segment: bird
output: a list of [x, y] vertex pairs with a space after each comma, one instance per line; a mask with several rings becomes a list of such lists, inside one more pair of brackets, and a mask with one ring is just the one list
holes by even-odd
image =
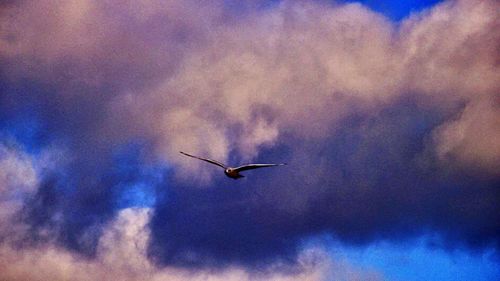
[[196, 156], [180, 151], [180, 153], [186, 156], [201, 160], [218, 166], [224, 169], [224, 172], [227, 177], [231, 178], [236, 180], [237, 179], [245, 177], [239, 173], [248, 170], [267, 167], [278, 166], [286, 165], [286, 163], [274, 164], [248, 164], [237, 167], [231, 167], [227, 166], [222, 163], [215, 160], [200, 157]]

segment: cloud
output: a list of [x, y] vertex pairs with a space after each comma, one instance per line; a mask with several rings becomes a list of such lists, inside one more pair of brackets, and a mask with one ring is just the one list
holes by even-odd
[[[7, 90], [0, 93], [1, 118], [13, 121], [24, 112], [31, 112], [43, 131], [44, 143], [54, 143], [65, 152], [65, 164], [29, 185], [36, 190], [25, 202], [24, 220], [36, 242], [41, 232], [56, 240], [57, 251], [77, 250], [88, 258], [99, 258], [109, 236], [107, 225], [120, 214], [118, 199], [131, 186], [145, 183], [158, 195], [151, 217], [151, 235], [147, 253], [164, 266], [259, 266], [259, 262], [291, 261], [300, 256], [300, 241], [323, 231], [348, 243], [367, 243], [379, 239], [397, 240], [431, 231], [443, 235], [452, 246], [499, 247], [498, 168], [498, 96], [500, 81], [498, 58], [499, 29], [495, 1], [446, 1], [426, 11], [414, 14], [397, 24], [357, 3], [343, 4], [285, 1], [271, 7], [248, 6], [235, 16], [220, 0], [201, 5], [192, 1], [44, 1], [10, 3], [0, 6], [0, 41], [1, 79]], [[227, 182], [216, 176], [217, 169], [179, 155], [180, 150], [230, 163], [250, 160], [288, 162], [288, 168], [262, 171], [250, 181]], [[7, 156], [3, 166], [29, 166], [22, 155]], [[158, 180], [148, 172], [148, 165], [158, 167], [165, 176]], [[33, 252], [53, 262], [49, 252]], [[15, 174], [29, 172], [15, 168]]]
[[498, 109], [498, 102], [489, 99], [484, 101], [480, 100], [469, 104], [457, 118], [442, 125], [436, 130], [434, 136], [437, 143], [437, 155], [449, 164], [466, 166], [467, 170], [480, 171], [487, 171], [490, 175], [498, 176], [498, 169], [496, 169], [500, 164], [500, 148], [498, 145], [500, 142], [500, 112]]
[[[46, 163], [38, 159], [54, 159], [48, 156], [36, 158], [24, 151], [22, 146], [11, 141], [8, 145], [3, 142], [0, 146], [0, 205], [2, 212], [0, 218], [0, 233], [2, 237], [0, 244], [0, 279], [5, 280], [82, 280], [98, 280], [112, 278], [116, 280], [165, 280], [169, 281], [182, 280], [281, 280], [285, 281], [302, 280], [323, 280], [331, 277], [346, 280], [380, 280], [380, 275], [375, 272], [365, 271], [341, 260], [335, 261], [319, 248], [310, 247], [302, 252], [294, 267], [277, 264], [264, 271], [255, 271], [235, 266], [216, 271], [208, 270], [195, 270], [178, 267], [159, 267], [146, 255], [151, 233], [148, 226], [152, 212], [150, 208], [124, 208], [117, 215], [105, 228], [98, 241], [96, 256], [92, 259], [58, 245], [54, 237], [42, 243], [30, 244], [22, 244], [23, 239], [30, 235], [29, 228], [24, 222], [17, 219], [22, 207], [23, 199], [37, 192], [38, 184], [47, 169], [53, 167], [54, 162]], [[60, 155], [58, 150], [41, 152], [47, 155]]]
[[38, 183], [36, 172], [33, 167], [32, 160], [29, 156], [19, 151], [14, 147], [10, 147], [2, 143], [0, 147], [0, 190], [2, 195], [7, 196], [11, 195], [12, 192], [11, 187], [15, 187], [17, 190], [26, 192], [35, 189]]
[[[182, 181], [175, 181], [159, 200], [152, 221], [153, 240], [150, 251], [168, 264], [208, 265], [235, 262], [257, 266], [269, 259], [293, 259], [300, 241], [318, 233], [327, 233], [348, 244], [363, 245], [380, 240], [398, 241], [429, 233], [437, 233], [445, 243], [440, 245], [446, 247], [472, 247], [478, 249], [498, 247], [498, 208], [496, 202], [499, 195], [495, 178], [483, 178], [467, 174], [459, 175], [442, 167], [426, 158], [426, 137], [438, 123], [432, 113], [418, 110], [412, 102], [383, 110], [376, 118], [357, 117], [348, 122], [327, 140], [303, 142], [295, 140], [275, 150], [268, 150], [271, 159], [294, 152], [287, 161], [289, 165], [283, 169], [261, 171], [249, 175], [252, 181], [231, 182], [222, 177], [214, 181], [212, 190], [198, 189]], [[195, 249], [198, 255], [190, 254]]]
[[27, 155], [21, 152], [16, 148], [0, 142], [0, 228], [0, 234], [4, 236], [7, 231], [13, 231], [9, 228], [13, 216], [22, 208], [23, 203], [20, 199], [24, 195], [31, 192], [37, 188], [38, 180], [37, 174], [33, 166], [33, 160]]
[[239, 267], [232, 267], [219, 271], [193, 271], [188, 269], [172, 267], [156, 267], [147, 256], [146, 250], [149, 237], [147, 226], [151, 211], [146, 208], [129, 208], [121, 211], [116, 218], [106, 229], [99, 241], [97, 256], [93, 259], [87, 259], [75, 253], [49, 243], [36, 247], [28, 247], [20, 248], [10, 244], [3, 243], [0, 247], [0, 257], [2, 258], [0, 278], [4, 280], [79, 280], [94, 280], [112, 278], [116, 280], [163, 280], [167, 281], [182, 280], [281, 280], [285, 281], [302, 280], [325, 280], [325, 278], [340, 278], [344, 280], [380, 280], [380, 275], [374, 272], [365, 272], [344, 262], [336, 263], [319, 249], [311, 249], [304, 251], [299, 259], [299, 264], [289, 272], [277, 270], [273, 270], [265, 272], [255, 272]]
[[[85, 118], [82, 125], [103, 134], [103, 138], [125, 138], [138, 134], [155, 139], [160, 157], [180, 165], [185, 165], [174, 153], [183, 148], [223, 160], [234, 150], [241, 153], [243, 158], [255, 158], [260, 145], [272, 145], [284, 131], [305, 136], [327, 137], [324, 133], [355, 111], [374, 112], [409, 93], [417, 93], [428, 98], [430, 103], [452, 104], [486, 98], [493, 101], [499, 86], [498, 67], [495, 62], [497, 38], [494, 1], [453, 1], [442, 3], [431, 10], [406, 19], [399, 28], [382, 16], [356, 3], [332, 6], [318, 3], [300, 3], [285, 1], [268, 9], [251, 9], [240, 19], [231, 18], [218, 3], [196, 8], [192, 2], [163, 2], [153, 1], [97, 3], [93, 1], [73, 1], [60, 5], [48, 0], [30, 4], [14, 4], [4, 9], [2, 55], [13, 67], [7, 72], [33, 76], [48, 75], [44, 80], [57, 87], [54, 94], [48, 96], [50, 103], [64, 99], [60, 110], [66, 115]], [[77, 104], [90, 103], [84, 112], [67, 112]], [[102, 113], [111, 109], [111, 115]], [[83, 88], [76, 91], [77, 83]], [[205, 142], [211, 145], [202, 148]]]

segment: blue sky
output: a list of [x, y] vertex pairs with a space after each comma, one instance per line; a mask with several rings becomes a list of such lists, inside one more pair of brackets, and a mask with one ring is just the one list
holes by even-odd
[[366, 1], [344, 1], [346, 2], [361, 3], [395, 21], [399, 21], [403, 19], [412, 13], [416, 13], [422, 10], [427, 9], [443, 1], [435, 0], [425, 0], [421, 1], [417, 0], [407, 1], [399, 1], [395, 0], [385, 1], [374, 1], [368, 0]]
[[[291, 280], [483, 280], [499, 279], [500, 203], [498, 167], [500, 163], [497, 96], [499, 85], [496, 47], [500, 34], [495, 28], [497, 1], [310, 1], [211, 2], [183, 1], [136, 1], [126, 4], [79, 0], [63, 4], [49, 0], [0, 4], [0, 21], [5, 23], [0, 38], [0, 208], [8, 211], [0, 214], [0, 258], [14, 265], [0, 277], [5, 280], [44, 279], [64, 280], [64, 276], [75, 275], [80, 280], [99, 279], [112, 273], [122, 280], [140, 280], [153, 275], [163, 280], [183, 280], [184, 274], [217, 280], [273, 280], [284, 274]], [[283, 167], [246, 171], [243, 180], [227, 179], [218, 167], [183, 156], [181, 150], [236, 166], [246, 162], [289, 163]], [[132, 256], [122, 265], [114, 256]], [[307, 256], [310, 250], [319, 252], [317, 259]], [[27, 269], [33, 269], [41, 275], [32, 277]], [[19, 257], [32, 255], [40, 258], [30, 260]]]
[[493, 252], [476, 253], [472, 253], [462, 250], [447, 251], [442, 249], [430, 246], [428, 241], [429, 237], [424, 236], [413, 242], [395, 243], [380, 242], [366, 247], [347, 247], [339, 245], [331, 247], [332, 255], [343, 258], [354, 264], [364, 268], [371, 268], [377, 271], [383, 272], [385, 278], [396, 281], [402, 280], [495, 280], [500, 274], [497, 263], [498, 259]]

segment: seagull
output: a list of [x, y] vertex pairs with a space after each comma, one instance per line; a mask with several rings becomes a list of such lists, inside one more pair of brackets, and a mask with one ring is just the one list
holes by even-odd
[[224, 170], [225, 175], [231, 178], [236, 179], [244, 177], [244, 176], [240, 174], [240, 172], [248, 170], [267, 167], [278, 166], [286, 165], [286, 163], [274, 164], [250, 164], [244, 165], [237, 167], [229, 167], [225, 165], [220, 162], [210, 159], [198, 157], [184, 152], [180, 151], [180, 153], [186, 156], [198, 159], [218, 166], [223, 168]]

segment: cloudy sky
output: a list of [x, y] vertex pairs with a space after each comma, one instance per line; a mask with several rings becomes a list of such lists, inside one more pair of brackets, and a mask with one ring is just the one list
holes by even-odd
[[[5, 1], [0, 1], [0, 280], [23, 280], [315, 280], [496, 280], [500, 275], [500, 6], [495, 0], [419, 1], [289, 1], [71, 0]], [[225, 177], [220, 168], [182, 155], [179, 150], [236, 165], [249, 162], [287, 162], [287, 166], [246, 172], [238, 182]]]

